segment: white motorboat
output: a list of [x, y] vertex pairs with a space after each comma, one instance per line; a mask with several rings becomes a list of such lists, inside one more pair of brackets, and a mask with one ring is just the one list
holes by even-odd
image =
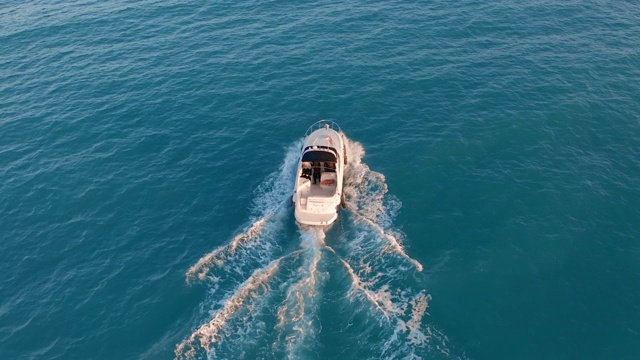
[[314, 124], [307, 130], [301, 152], [296, 175], [293, 198], [295, 209], [295, 217], [298, 222], [305, 225], [329, 225], [337, 219], [339, 206], [343, 203], [343, 183], [345, 166], [347, 162], [344, 138], [340, 128], [337, 124], [331, 121], [321, 120]]

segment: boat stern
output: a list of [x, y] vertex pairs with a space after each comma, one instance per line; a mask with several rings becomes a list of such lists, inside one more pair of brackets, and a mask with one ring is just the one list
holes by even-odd
[[329, 225], [333, 223], [338, 217], [338, 211], [334, 208], [332, 212], [308, 211], [303, 210], [298, 206], [296, 206], [295, 215], [296, 221], [304, 225], [311, 225], [316, 226]]

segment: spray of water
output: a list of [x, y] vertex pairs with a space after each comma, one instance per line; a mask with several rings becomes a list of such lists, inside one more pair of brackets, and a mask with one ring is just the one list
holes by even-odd
[[[346, 139], [348, 163], [345, 180], [347, 211], [343, 211], [339, 225], [343, 230], [337, 242], [331, 246], [326, 245], [326, 229], [299, 227], [299, 249], [277, 253], [285, 224], [292, 219], [291, 209], [284, 205], [290, 198], [300, 142], [296, 142], [287, 150], [284, 163], [257, 188], [252, 207], [252, 219], [243, 231], [234, 237], [225, 245], [217, 248], [204, 256], [186, 272], [187, 282], [204, 281], [210, 288], [210, 310], [204, 314], [207, 320], [175, 348], [176, 358], [193, 358], [202, 353], [214, 358], [221, 354], [223, 341], [232, 342], [227, 353], [237, 355], [237, 347], [256, 346], [263, 358], [303, 358], [313, 353], [321, 328], [319, 314], [323, 290], [331, 272], [340, 271], [329, 267], [332, 258], [343, 271], [350, 284], [344, 295], [345, 304], [357, 302], [363, 305], [352, 311], [370, 311], [371, 325], [381, 328], [386, 340], [370, 346], [384, 358], [421, 358], [425, 349], [436, 343], [435, 348], [445, 355], [448, 351], [446, 337], [423, 322], [431, 297], [411, 281], [413, 274], [423, 270], [422, 265], [407, 254], [402, 242], [403, 234], [394, 228], [393, 221], [401, 202], [387, 194], [388, 190], [384, 175], [371, 170], [363, 161], [364, 149], [359, 143]], [[216, 291], [222, 281], [236, 281], [236, 286], [226, 286], [221, 295]], [[252, 357], [243, 352], [241, 357]]]
[[175, 351], [177, 357], [193, 358], [196, 354], [196, 344], [198, 344], [206, 351], [211, 351], [211, 347], [219, 338], [220, 331], [224, 328], [230, 318], [243, 306], [250, 296], [257, 296], [260, 289], [264, 292], [269, 290], [268, 282], [273, 276], [277, 270], [282, 259], [278, 259], [266, 268], [255, 271], [253, 275], [237, 288], [231, 294], [227, 299], [223, 301], [224, 305], [214, 316], [212, 320], [203, 325], [192, 334], [189, 338], [178, 345]]
[[[296, 142], [287, 149], [284, 161], [278, 170], [270, 175], [258, 188], [254, 197], [252, 209], [256, 219], [242, 232], [234, 237], [228, 244], [219, 247], [204, 256], [187, 271], [186, 278], [187, 283], [191, 283], [196, 279], [204, 281], [209, 273], [210, 269], [215, 266], [220, 267], [224, 266], [227, 260], [236, 256], [239, 250], [249, 247], [256, 247], [250, 255], [260, 259], [268, 259], [273, 245], [269, 240], [273, 240], [273, 235], [281, 229], [286, 218], [287, 207], [285, 205], [288, 201], [293, 180], [292, 178], [297, 161], [297, 157], [299, 153], [300, 142]], [[242, 264], [241, 259], [235, 264]]]
[[205, 280], [209, 270], [213, 265], [221, 266], [228, 257], [235, 255], [237, 249], [247, 242], [255, 239], [261, 235], [267, 222], [270, 218], [270, 216], [266, 216], [253, 223], [246, 231], [234, 237], [230, 244], [216, 248], [215, 250], [201, 258], [198, 262], [189, 269], [186, 275], [187, 282], [192, 282], [196, 276], [201, 281]]
[[331, 248], [339, 258], [351, 281], [348, 297], [351, 301], [370, 305], [372, 321], [375, 318], [387, 334], [387, 340], [376, 345], [383, 358], [421, 358], [427, 349], [447, 353], [441, 349], [448, 349], [446, 337], [433, 327], [423, 323], [431, 297], [414, 282], [413, 271], [421, 272], [423, 268], [422, 264], [408, 255], [402, 243], [403, 234], [394, 227], [394, 219], [401, 205], [400, 201], [389, 195], [386, 180], [383, 174], [373, 171], [363, 162], [364, 150], [361, 144], [347, 139], [347, 150], [350, 161], [346, 178], [345, 194], [350, 221], [344, 222], [345, 234], [340, 247]]
[[325, 234], [322, 228], [300, 228], [301, 244], [305, 255], [305, 262], [299, 270], [300, 276], [298, 281], [290, 285], [286, 291], [286, 298], [277, 311], [279, 335], [278, 341], [273, 345], [279, 349], [284, 343], [290, 359], [300, 358], [300, 351], [314, 343], [314, 337], [318, 328], [315, 315], [317, 312], [321, 278], [318, 267], [322, 258], [322, 252], [325, 247]]
[[360, 223], [378, 234], [380, 238], [384, 239], [387, 243], [383, 250], [394, 252], [409, 261], [419, 271], [423, 271], [423, 266], [416, 260], [407, 255], [399, 237], [387, 229], [391, 224], [394, 211], [390, 211], [385, 205], [385, 199], [388, 189], [384, 175], [378, 172], [372, 171], [367, 164], [363, 163], [364, 149], [361, 144], [347, 138], [346, 141], [348, 158], [350, 159], [344, 192], [347, 200], [347, 206], [352, 213], [355, 221]]

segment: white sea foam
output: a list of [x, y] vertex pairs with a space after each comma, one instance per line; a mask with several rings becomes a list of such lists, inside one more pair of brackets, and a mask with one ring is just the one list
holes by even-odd
[[200, 281], [205, 280], [207, 274], [210, 268], [215, 265], [220, 266], [223, 264], [227, 257], [234, 255], [237, 249], [245, 243], [254, 239], [261, 235], [267, 222], [271, 217], [271, 213], [255, 222], [244, 232], [235, 236], [230, 244], [218, 247], [215, 250], [201, 258], [198, 262], [189, 269], [186, 275], [187, 282], [191, 282], [196, 276]]
[[186, 280], [189, 284], [196, 278], [202, 281], [206, 279], [212, 266], [222, 267], [226, 260], [235, 256], [240, 248], [253, 246], [258, 248], [251, 254], [258, 259], [268, 259], [272, 244], [268, 241], [264, 241], [279, 230], [283, 225], [288, 210], [285, 205], [288, 201], [291, 194], [293, 180], [292, 176], [296, 164], [300, 143], [296, 142], [287, 149], [284, 161], [278, 170], [269, 175], [265, 181], [256, 189], [251, 212], [256, 214], [257, 219], [241, 233], [237, 235], [227, 244], [219, 247], [204, 256], [186, 272]]
[[347, 199], [347, 206], [352, 213], [355, 221], [378, 233], [380, 237], [386, 241], [387, 245], [384, 250], [394, 252], [409, 261], [419, 271], [423, 270], [423, 265], [408, 255], [403, 247], [399, 236], [384, 228], [390, 226], [396, 209], [399, 205], [397, 201], [392, 201], [394, 206], [391, 210], [385, 204], [385, 199], [388, 189], [384, 175], [371, 170], [362, 160], [365, 153], [361, 143], [346, 139], [347, 153], [349, 161], [344, 192]]
[[358, 292], [362, 293], [366, 299], [370, 301], [375, 307], [379, 311], [384, 315], [387, 320], [391, 319], [390, 318], [390, 314], [387, 310], [388, 303], [386, 304], [381, 300], [377, 293], [371, 291], [368, 287], [369, 283], [365, 282], [358, 276], [354, 270], [346, 260], [340, 259], [341, 263], [345, 266], [351, 278], [352, 282], [352, 289], [350, 295], [355, 297]]
[[[301, 251], [295, 251], [274, 260], [274, 248], [278, 247], [277, 241], [286, 219], [289, 209], [285, 206], [291, 194], [293, 179], [292, 177], [300, 147], [299, 142], [293, 144], [287, 149], [285, 158], [278, 170], [274, 172], [255, 190], [253, 203], [251, 209], [255, 219], [243, 232], [237, 235], [228, 243], [215, 249], [204, 256], [188, 270], [186, 275], [187, 283], [197, 279], [201, 280], [209, 279], [211, 284], [210, 292], [212, 296], [220, 286], [219, 282], [224, 281], [242, 279], [248, 269], [255, 269], [252, 274], [248, 273], [248, 278], [234, 288], [227, 289], [220, 307], [212, 313], [213, 318], [198, 328], [189, 338], [177, 345], [175, 353], [177, 358], [193, 358], [199, 348], [210, 354], [216, 351], [214, 345], [222, 339], [222, 332], [236, 313], [241, 309], [254, 310], [261, 304], [252, 298], [269, 290], [268, 283], [278, 269], [282, 260], [286, 258], [299, 255]], [[218, 268], [217, 273], [211, 273], [211, 268]]]
[[[210, 292], [213, 300], [220, 297], [216, 292], [219, 286], [223, 291], [222, 301], [212, 301], [210, 319], [176, 347], [176, 358], [192, 358], [201, 350], [215, 358], [217, 351], [233, 351], [233, 345], [271, 344], [274, 357], [302, 358], [312, 353], [320, 330], [319, 306], [326, 275], [321, 271], [325, 249], [337, 257], [351, 280], [351, 287], [345, 296], [350, 302], [361, 301], [384, 332], [388, 333], [388, 340], [373, 347], [385, 358], [416, 358], [422, 349], [431, 347], [432, 338], [439, 340], [436, 349], [444, 353], [448, 350], [445, 338], [423, 323], [430, 297], [412, 283], [414, 270], [422, 271], [422, 265], [407, 254], [402, 244], [402, 233], [394, 228], [393, 221], [401, 203], [387, 193], [387, 185], [383, 174], [370, 170], [362, 160], [365, 151], [360, 144], [347, 139], [348, 163], [344, 188], [348, 211], [342, 214], [343, 239], [332, 246], [325, 245], [326, 235], [321, 227], [300, 227], [300, 248], [275, 260], [279, 239], [291, 211], [284, 206], [292, 192], [293, 176], [300, 143], [293, 144], [287, 152], [283, 165], [257, 188], [251, 209], [254, 221], [227, 243], [201, 258], [187, 273], [187, 281], [210, 279]], [[220, 287], [221, 282], [238, 281], [239, 285], [232, 287]], [[273, 322], [276, 331], [273, 335], [264, 327]], [[282, 265], [282, 260], [289, 257], [295, 260], [290, 265]], [[223, 339], [232, 342], [221, 348]]]
[[215, 313], [213, 319], [203, 325], [198, 329], [186, 340], [181, 343], [176, 347], [175, 354], [177, 358], [193, 358], [196, 354], [198, 345], [206, 351], [211, 351], [211, 347], [219, 338], [219, 333], [225, 326], [230, 318], [242, 307], [249, 297], [262, 288], [263, 291], [268, 291], [268, 282], [276, 272], [282, 259], [280, 258], [272, 262], [268, 267], [256, 270], [253, 275], [237, 288], [223, 303], [223, 307]]
[[431, 339], [435, 331], [423, 323], [430, 297], [417, 287], [413, 280], [412, 269], [423, 271], [423, 265], [408, 255], [402, 244], [403, 234], [394, 228], [393, 221], [401, 204], [398, 200], [388, 194], [388, 188], [383, 174], [373, 171], [363, 162], [364, 150], [359, 143], [347, 139], [347, 147], [349, 163], [345, 185], [345, 195], [350, 217], [354, 222], [345, 224], [347, 237], [339, 248], [333, 250], [340, 259], [351, 280], [351, 288], [347, 296], [353, 301], [359, 299], [370, 305], [371, 315], [377, 315], [380, 324], [389, 334], [386, 342], [379, 344], [379, 350], [383, 357], [392, 358], [421, 358], [425, 348], [429, 348]]
[[320, 228], [309, 228], [305, 227], [300, 229], [302, 251], [305, 256], [305, 261], [303, 265], [298, 271], [301, 275], [298, 281], [290, 285], [287, 290], [285, 299], [278, 309], [278, 322], [277, 326], [280, 330], [279, 340], [273, 346], [279, 347], [285, 344], [289, 358], [294, 359], [300, 357], [298, 353], [303, 346], [308, 347], [312, 344], [318, 327], [315, 323], [317, 318], [317, 310], [320, 282], [320, 275], [318, 269], [319, 264], [322, 258], [322, 250], [326, 248], [324, 231]]

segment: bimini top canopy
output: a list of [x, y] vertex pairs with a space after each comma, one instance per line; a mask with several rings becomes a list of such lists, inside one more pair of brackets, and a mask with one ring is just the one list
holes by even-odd
[[317, 150], [312, 151], [308, 151], [303, 155], [302, 160], [304, 162], [337, 162], [336, 155], [331, 152], [327, 151]]

